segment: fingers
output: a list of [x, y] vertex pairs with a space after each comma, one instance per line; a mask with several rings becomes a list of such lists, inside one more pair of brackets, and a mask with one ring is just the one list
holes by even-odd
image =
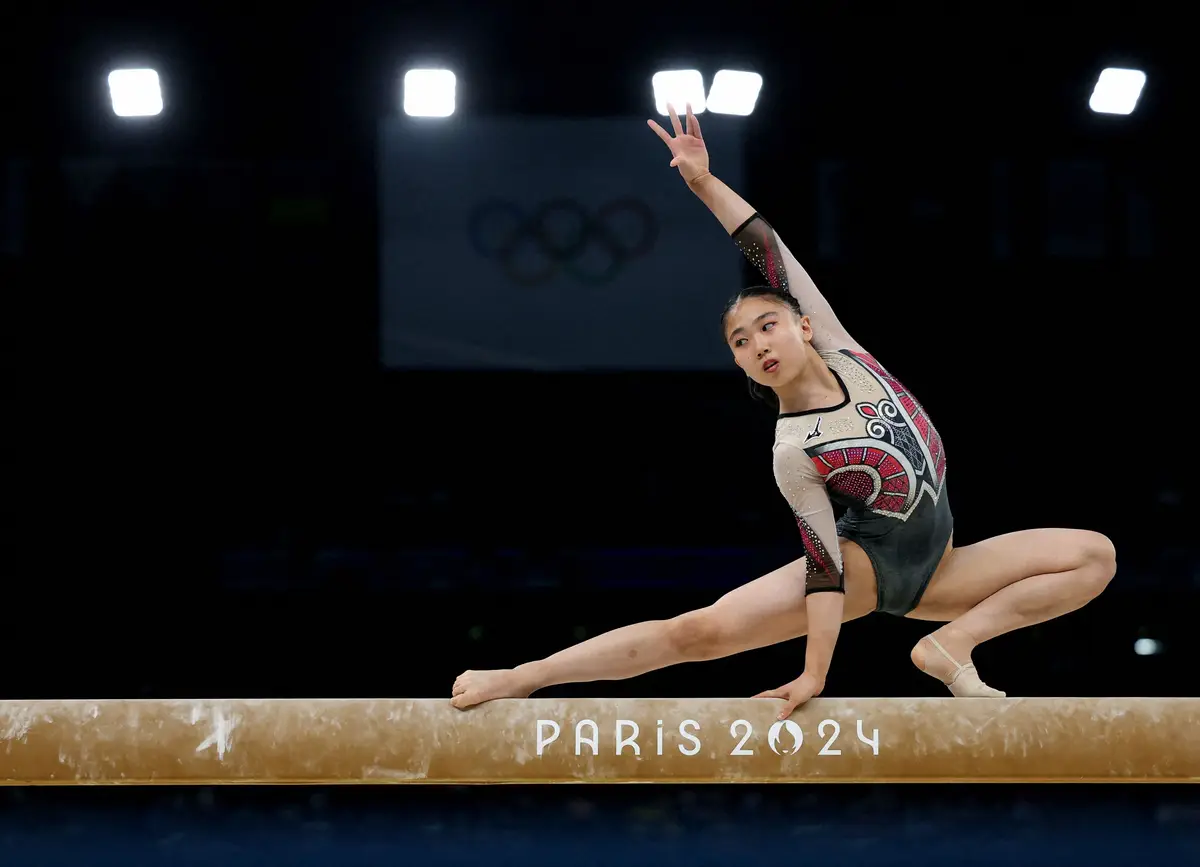
[[686, 107], [687, 128], [688, 134], [702, 140], [702, 136], [699, 123], [692, 110], [691, 104], [687, 102]]
[[788, 687], [765, 691], [753, 697], [756, 698], [781, 699], [785, 701], [785, 705], [778, 715], [777, 720], [786, 720], [796, 709], [810, 698], [802, 691], [794, 696]]
[[668, 112], [671, 120], [672, 126], [676, 136], [680, 136], [684, 134], [683, 129], [678, 116], [672, 104], [671, 103], [667, 103]]
[[670, 147], [672, 140], [671, 136], [654, 120], [651, 119], [647, 121], [649, 127]]

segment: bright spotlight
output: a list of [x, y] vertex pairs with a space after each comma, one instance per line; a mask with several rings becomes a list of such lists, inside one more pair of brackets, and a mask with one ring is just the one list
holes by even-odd
[[120, 69], [109, 72], [108, 81], [113, 110], [116, 115], [122, 117], [142, 117], [159, 115], [163, 109], [163, 101], [159, 77], [155, 69]]
[[720, 70], [715, 75], [708, 94], [707, 109], [715, 114], [747, 116], [752, 113], [762, 85], [762, 77], [758, 73], [729, 70]]
[[1134, 110], [1146, 81], [1145, 73], [1136, 69], [1106, 68], [1099, 75], [1088, 105], [1094, 112], [1110, 114], [1128, 115]]
[[673, 70], [656, 72], [652, 78], [652, 84], [656, 110], [661, 115], [668, 115], [667, 104], [671, 104], [681, 117], [685, 112], [687, 104], [691, 104], [694, 115], [705, 112], [706, 104], [703, 75], [697, 70]]
[[1162, 652], [1162, 646], [1159, 641], [1149, 638], [1140, 638], [1135, 641], [1134, 648], [1135, 655], [1144, 656], [1155, 655]]
[[403, 83], [403, 110], [408, 116], [425, 117], [447, 117], [453, 114], [455, 110], [456, 78], [453, 72], [445, 69], [412, 69], [405, 73]]

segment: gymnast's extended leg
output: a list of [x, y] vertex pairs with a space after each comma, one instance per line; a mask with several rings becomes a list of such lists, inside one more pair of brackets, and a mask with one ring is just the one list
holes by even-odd
[[[545, 659], [503, 670], [463, 672], [454, 683], [452, 704], [461, 709], [502, 697], [526, 697], [538, 689], [560, 684], [625, 679], [680, 663], [711, 660], [789, 640], [807, 634], [804, 593], [806, 561], [802, 558], [729, 592], [710, 606], [667, 620], [647, 621], [615, 629], [555, 653]], [[856, 544], [842, 541], [847, 593], [844, 620], [856, 619], [873, 611], [877, 601], [874, 575], [867, 560]]]
[[1110, 539], [1096, 532], [1067, 529], [1036, 529], [1006, 534], [950, 551], [942, 561], [916, 609], [907, 616], [917, 619], [949, 622], [916, 644], [912, 652], [913, 664], [949, 685], [956, 695], [1002, 695], [981, 682], [970, 666], [971, 651], [980, 643], [1017, 629], [1040, 623], [1081, 608], [1102, 592], [1116, 572], [1116, 554]]

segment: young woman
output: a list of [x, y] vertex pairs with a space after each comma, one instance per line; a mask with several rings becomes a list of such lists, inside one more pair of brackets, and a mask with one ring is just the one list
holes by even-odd
[[[876, 611], [945, 624], [919, 641], [910, 654], [915, 666], [946, 684], [954, 696], [1004, 697], [981, 680], [970, 660], [974, 647], [991, 638], [1071, 612], [1099, 595], [1116, 572], [1114, 547], [1105, 535], [1078, 529], [1035, 529], [1007, 534], [960, 548], [952, 545], [953, 523], [946, 487], [946, 459], [940, 435], [915, 397], [845, 330], [827, 301], [766, 220], [709, 171], [709, 158], [697, 120], [688, 106], [685, 131], [673, 108], [669, 109], [674, 137], [652, 120], [648, 123], [670, 149], [674, 166], [770, 284], [741, 291], [723, 313], [724, 336], [736, 364], [747, 374], [751, 393], [778, 408], [774, 453], [774, 477], [796, 519], [805, 557], [724, 595], [711, 606], [664, 621], [645, 622], [613, 630], [543, 659], [506, 670], [464, 672], [454, 683], [452, 703], [461, 710], [499, 697], [522, 697], [554, 684], [627, 678], [677, 663], [713, 659], [807, 635], [804, 672], [794, 681], [758, 696], [785, 700], [780, 719], [822, 691], [842, 622]], [[847, 507], [835, 523], [832, 501]]]

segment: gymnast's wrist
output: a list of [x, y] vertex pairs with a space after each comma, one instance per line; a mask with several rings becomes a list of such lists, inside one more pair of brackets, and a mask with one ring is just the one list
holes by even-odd
[[811, 682], [813, 689], [812, 694], [814, 697], [819, 695], [824, 690], [826, 677], [824, 673], [807, 665], [801, 676], [802, 679], [807, 679]]
[[694, 178], [687, 181], [688, 188], [695, 194], [700, 195], [707, 183], [711, 181], [714, 177], [710, 171], [706, 170], [701, 174]]

